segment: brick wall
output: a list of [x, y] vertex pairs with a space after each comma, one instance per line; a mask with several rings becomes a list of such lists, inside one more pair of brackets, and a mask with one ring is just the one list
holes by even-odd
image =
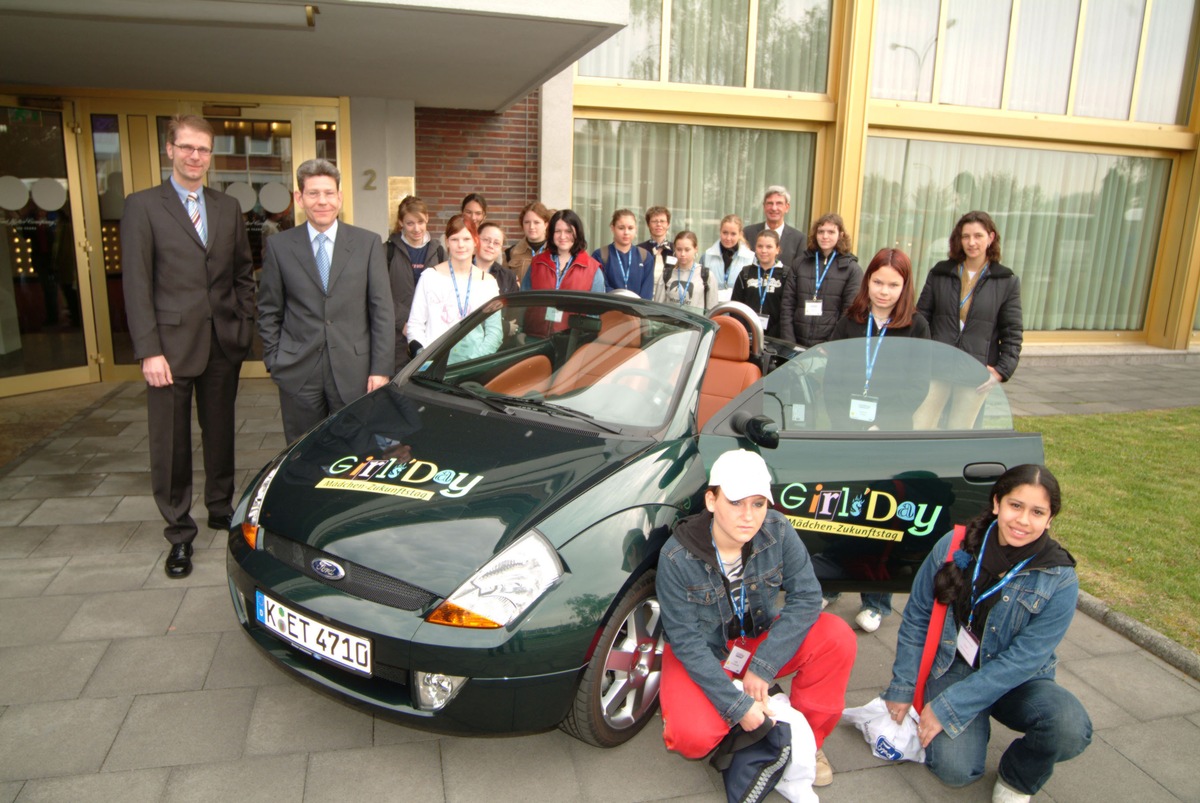
[[534, 91], [502, 114], [469, 110], [422, 108], [415, 109], [416, 147], [416, 192], [430, 206], [430, 232], [442, 240], [447, 219], [459, 212], [462, 198], [471, 191], [483, 194], [488, 203], [488, 218], [503, 225], [509, 245], [521, 234], [517, 216], [524, 205], [538, 197], [539, 130], [538, 126], [539, 90]]

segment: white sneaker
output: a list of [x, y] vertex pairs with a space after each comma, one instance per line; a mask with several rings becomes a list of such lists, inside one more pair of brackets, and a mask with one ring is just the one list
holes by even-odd
[[821, 602], [821, 611], [825, 610], [830, 603], [829, 599], [822, 597]]
[[1020, 793], [1004, 784], [998, 777], [993, 790], [992, 799], [992, 803], [1027, 803], [1033, 799], [1031, 795]]
[[855, 618], [856, 625], [866, 633], [872, 633], [878, 630], [881, 624], [882, 618], [879, 613], [871, 609], [864, 609], [859, 612]]

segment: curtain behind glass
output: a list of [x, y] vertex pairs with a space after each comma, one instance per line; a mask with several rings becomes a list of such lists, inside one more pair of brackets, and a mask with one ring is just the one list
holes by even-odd
[[1131, 100], [1144, 11], [1144, 0], [1090, 0], [1087, 9], [1080, 67], [1077, 83], [1074, 115], [1124, 120], [1129, 118]]
[[1022, 4], [1017, 22], [1016, 39], [1008, 108], [1012, 110], [1061, 114], [1066, 114], [1078, 23], [1079, 0], [1039, 0], [1039, 2]]
[[590, 249], [611, 241], [609, 225], [612, 213], [621, 207], [633, 210], [641, 223], [644, 210], [653, 205], [665, 205], [672, 213], [671, 232], [693, 229], [703, 250], [718, 239], [720, 218], [729, 213], [739, 214], [747, 225], [762, 220], [762, 195], [767, 185], [784, 184], [792, 194], [792, 208], [786, 222], [806, 231], [810, 220], [815, 139], [815, 134], [801, 132], [581, 119], [575, 120], [573, 209], [582, 217]]
[[746, 86], [746, 49], [749, 18], [749, 0], [672, 0], [669, 70], [669, 81], [716, 86]]
[[759, 0], [757, 27], [755, 86], [760, 88], [818, 93], [826, 93], [830, 30], [829, 23], [832, 0]]
[[939, 0], [878, 0], [873, 41], [872, 79], [871, 96], [877, 98], [927, 102], [931, 100], [934, 53], [938, 34]]
[[947, 257], [948, 237], [959, 215], [977, 208], [993, 216], [1001, 237], [1002, 261], [1021, 277], [1025, 329], [1034, 330], [1138, 330], [1143, 328], [1151, 274], [1165, 202], [1171, 161], [1162, 159], [869, 137], [860, 239], [863, 264], [881, 247], [898, 247], [911, 255], [919, 287], [933, 264]]
[[943, 54], [944, 65], [941, 75], [940, 103], [991, 108], [999, 108], [1001, 104], [1011, 11], [1011, 0], [949, 0]]
[[579, 75], [584, 76], [619, 78], [657, 81], [659, 77], [661, 31], [663, 0], [630, 0], [630, 24], [578, 61]]
[[1139, 89], [1139, 99], [1136, 117], [1137, 121], [1176, 124], [1186, 124], [1190, 105], [1186, 102], [1194, 82], [1195, 59], [1189, 61], [1188, 55], [1195, 46], [1193, 39], [1196, 35], [1194, 0], [1155, 0], [1152, 10]]

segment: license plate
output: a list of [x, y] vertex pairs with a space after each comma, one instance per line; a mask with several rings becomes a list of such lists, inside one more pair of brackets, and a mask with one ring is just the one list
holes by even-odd
[[285, 640], [321, 660], [327, 660], [355, 673], [370, 676], [372, 669], [371, 641], [328, 626], [297, 612], [256, 590], [256, 620], [261, 624]]

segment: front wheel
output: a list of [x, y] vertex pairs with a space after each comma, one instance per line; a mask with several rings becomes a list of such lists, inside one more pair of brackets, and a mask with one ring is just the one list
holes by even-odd
[[620, 600], [604, 629], [586, 669], [571, 710], [560, 726], [566, 732], [588, 743], [601, 747], [615, 747], [631, 739], [650, 721], [657, 707], [664, 641], [662, 621], [654, 584], [655, 571], [648, 571], [636, 580]]

